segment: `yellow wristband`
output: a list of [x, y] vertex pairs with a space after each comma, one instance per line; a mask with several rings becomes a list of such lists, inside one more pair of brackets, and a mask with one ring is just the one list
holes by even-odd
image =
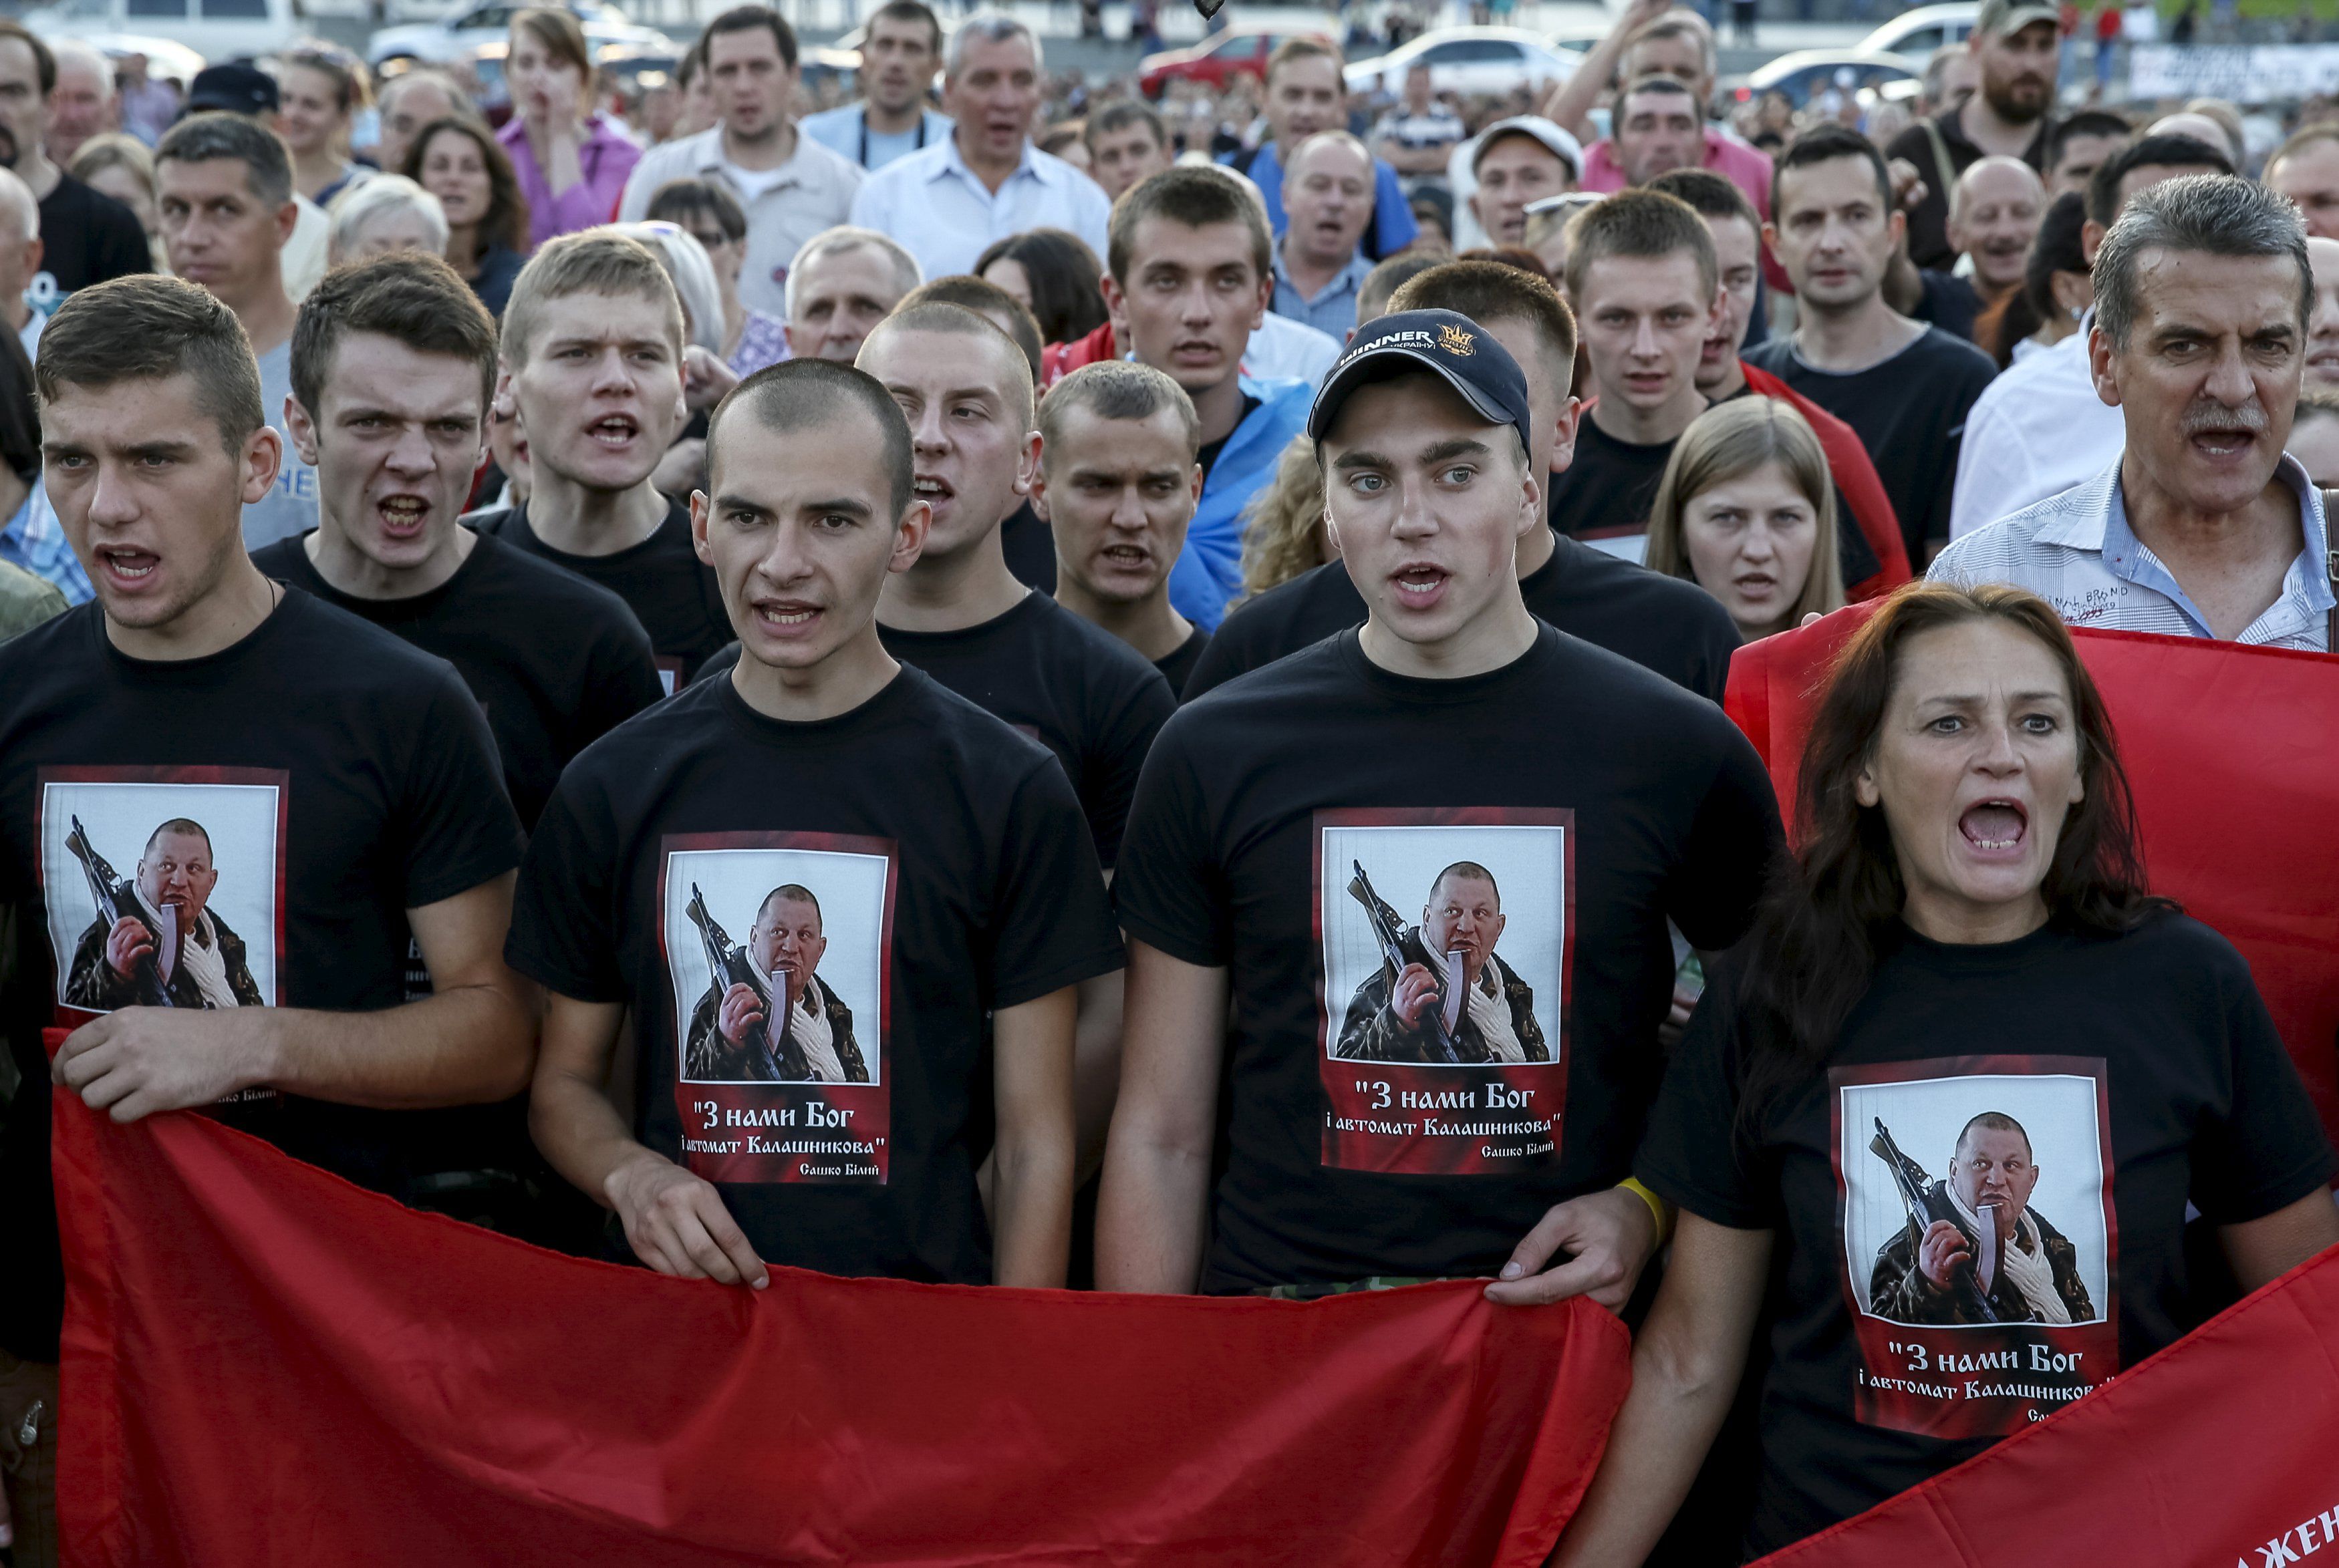
[[1621, 1188], [1633, 1192], [1649, 1208], [1655, 1224], [1656, 1239], [1661, 1245], [1668, 1238], [1673, 1226], [1673, 1213], [1669, 1204], [1635, 1178], [1628, 1178], [1618, 1185]]

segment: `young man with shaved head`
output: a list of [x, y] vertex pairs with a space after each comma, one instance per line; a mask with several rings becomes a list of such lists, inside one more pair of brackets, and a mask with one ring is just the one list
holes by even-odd
[[1539, 427], [1521, 367], [1501, 340], [1450, 311], [1398, 311], [1363, 329], [1316, 399], [1308, 428], [1326, 471], [1327, 523], [1367, 611], [1365, 623], [1188, 705], [1164, 728], [1146, 767], [1115, 891], [1129, 943], [1128, 1028], [1099, 1218], [1099, 1284], [1112, 1290], [1306, 1296], [1423, 1277], [1494, 1276], [1493, 1300], [1527, 1306], [1580, 1294], [1621, 1307], [1656, 1244], [1663, 1214], [1623, 1182], [1653, 1095], [1674, 965], [1668, 918], [1702, 946], [1728, 945], [1744, 931], [1781, 829], [1760, 760], [1717, 708], [1640, 667], [1545, 625], [1526, 607], [1515, 563], [1544, 523]]
[[[1074, 1169], [1072, 1079], [1076, 988], [1121, 963], [1101, 876], [1065, 774], [1047, 749], [888, 654], [875, 623], [882, 588], [917, 564], [933, 516], [915, 487], [912, 429], [885, 387], [851, 366], [804, 359], [766, 368], [727, 395], [709, 425], [709, 489], [693, 496], [694, 545], [716, 572], [743, 650], [737, 663], [605, 737], [570, 766], [530, 846], [509, 952], [551, 992], [530, 1114], [539, 1145], [571, 1182], [617, 1214], [633, 1255], [662, 1273], [764, 1287], [767, 1264], [923, 1280], [1060, 1287], [1066, 1278]], [[621, 1103], [607, 1087], [622, 1051], [636, 1090]], [[989, 1215], [976, 1173], [990, 1159]]]
[[[245, 554], [241, 515], [274, 481], [280, 437], [262, 421], [259, 375], [245, 333], [224, 303], [185, 280], [143, 277], [94, 286], [64, 304], [45, 332], [38, 375], [44, 485], [94, 586], [96, 599], [0, 646], [0, 902], [18, 913], [0, 1016], [20, 1080], [0, 1143], [0, 1243], [12, 1270], [0, 1299], [0, 1409], [18, 1446], [7, 1479], [24, 1560], [49, 1561], [39, 1505], [19, 1488], [54, 1450], [55, 1383], [29, 1408], [40, 1364], [54, 1364], [63, 1295], [48, 1154], [51, 1093], [70, 1092], [121, 1122], [166, 1109], [203, 1109], [375, 1189], [412, 1197], [411, 1109], [508, 1099], [529, 1081], [536, 1000], [501, 960], [520, 840], [480, 706], [452, 668], [351, 615], [267, 579]], [[74, 939], [97, 919], [109, 922], [106, 966], [142, 998], [191, 975], [198, 1006], [114, 1005], [114, 985], [68, 993]], [[194, 874], [179, 880], [150, 865], [152, 908], [129, 897], [119, 880], [152, 843]], [[410, 1002], [409, 950], [419, 947], [433, 993]], [[53, 1062], [40, 1046], [49, 1028], [69, 1031]]]

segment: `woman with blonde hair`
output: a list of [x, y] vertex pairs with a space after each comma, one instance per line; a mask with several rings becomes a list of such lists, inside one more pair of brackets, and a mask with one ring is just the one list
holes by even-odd
[[69, 173], [75, 178], [131, 208], [148, 238], [155, 272], [168, 272], [167, 253], [159, 232], [159, 209], [152, 150], [134, 137], [120, 132], [96, 135], [84, 142], [74, 156]]
[[1279, 459], [1273, 479], [1253, 502], [1244, 527], [1241, 567], [1246, 600], [1327, 563], [1334, 555], [1325, 525], [1325, 493], [1320, 468], [1313, 443], [1304, 435], [1295, 437]]
[[1845, 592], [1838, 548], [1834, 484], [1819, 439], [1797, 409], [1784, 401], [1757, 395], [1718, 404], [1698, 417], [1678, 440], [1656, 490], [1648, 530], [1646, 565], [1652, 569], [1695, 583], [1722, 602], [1748, 642], [1794, 626], [1808, 614], [1829, 612], [1844, 605]]

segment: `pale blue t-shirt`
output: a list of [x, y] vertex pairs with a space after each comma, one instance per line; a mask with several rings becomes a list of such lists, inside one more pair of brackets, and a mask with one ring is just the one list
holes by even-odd
[[318, 526], [318, 491], [315, 469], [300, 459], [290, 440], [283, 410], [291, 390], [290, 377], [290, 339], [258, 357], [262, 409], [267, 423], [283, 438], [282, 458], [274, 488], [266, 498], [243, 509], [242, 528], [248, 550], [255, 550], [282, 538], [301, 534]]
[[867, 170], [875, 171], [904, 155], [949, 138], [954, 124], [950, 117], [930, 108], [924, 111], [922, 124], [897, 133], [880, 133], [868, 131], [860, 102], [808, 115], [798, 123], [799, 132]]

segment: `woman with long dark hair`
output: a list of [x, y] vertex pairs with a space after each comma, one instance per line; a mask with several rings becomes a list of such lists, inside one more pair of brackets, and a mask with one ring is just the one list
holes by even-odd
[[505, 150], [481, 123], [466, 116], [447, 116], [429, 123], [414, 137], [402, 173], [439, 199], [449, 228], [446, 259], [498, 321], [528, 250], [529, 216], [527, 202]]
[[994, 242], [980, 255], [972, 273], [1006, 291], [1032, 312], [1045, 343], [1072, 342], [1095, 331], [1105, 321], [1106, 312], [1100, 290], [1101, 269], [1097, 257], [1078, 236], [1061, 229], [1041, 228], [1014, 234]]
[[1662, 1090], [1635, 1174], [1680, 1210], [1671, 1264], [1635, 1347], [1633, 1386], [1586, 1503], [1562, 1542], [1559, 1563], [1639, 1565], [1679, 1506], [1731, 1405], [1758, 1320], [1772, 1326], [1760, 1412], [1762, 1458], [1748, 1554], [1785, 1546], [1972, 1456], [2166, 1346], [2221, 1302], [2184, 1247], [2188, 1203], [2207, 1221], [2242, 1287], [2256, 1287], [2339, 1240], [2331, 1150], [2241, 957], [2220, 937], [2145, 891], [2126, 780], [2105, 706], [2053, 608], [2014, 587], [1918, 583], [1895, 595], [1851, 639], [1824, 693], [1801, 760], [1799, 857], [1782, 868], [1752, 936], [1718, 965]]

